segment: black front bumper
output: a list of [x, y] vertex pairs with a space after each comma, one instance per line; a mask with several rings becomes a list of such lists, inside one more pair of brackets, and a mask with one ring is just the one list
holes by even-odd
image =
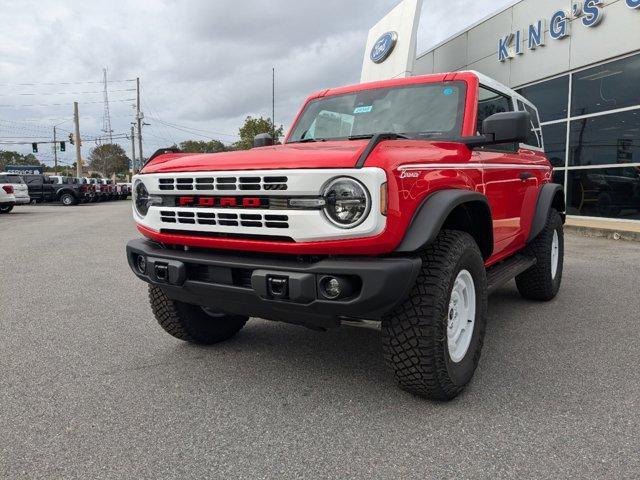
[[[129, 242], [126, 247], [129, 264], [133, 272], [144, 281], [162, 288], [169, 297], [175, 300], [208, 307], [220, 312], [265, 318], [316, 327], [327, 328], [338, 326], [342, 317], [378, 320], [408, 295], [414, 283], [421, 265], [421, 259], [412, 257], [394, 258], [351, 257], [321, 259], [317, 261], [300, 260], [295, 257], [216, 252], [210, 253], [169, 249], [149, 240], [137, 239]], [[334, 300], [325, 299], [321, 292], [320, 283], [326, 275], [337, 277], [347, 282], [353, 291], [345, 298]], [[274, 298], [270, 286], [271, 279], [286, 279], [286, 295], [282, 298]], [[144, 274], [141, 270], [140, 263], [144, 263]], [[138, 262], [141, 255], [145, 262]]]

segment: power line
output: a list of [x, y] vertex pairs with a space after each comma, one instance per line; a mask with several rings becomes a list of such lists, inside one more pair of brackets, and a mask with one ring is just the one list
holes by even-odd
[[[79, 81], [77, 82], [46, 82], [24, 83], [13, 83], [15, 84], [8, 83], [4, 83], [0, 84], [0, 86], [6, 87], [17, 86], [36, 86], [45, 85], [49, 86], [58, 85], [71, 85], [94, 84], [103, 84], [103, 81]], [[136, 79], [125, 79], [123, 80], [110, 80], [111, 84], [112, 83], [134, 82]]]
[[[102, 94], [105, 92], [104, 91], [95, 91], [73, 92], [38, 92], [20, 93], [0, 94], [0, 96], [11, 96], [9, 97], [18, 96], [36, 96], [59, 95], [79, 95], [98, 94]], [[118, 92], [128, 92], [135, 91], [135, 89], [115, 89], [113, 90], [109, 90], [109, 93]]]
[[[73, 103], [50, 103], [48, 104], [19, 104], [21, 105], [0, 104], [0, 108], [11, 108], [32, 107], [38, 107], [61, 106], [71, 106]], [[111, 102], [128, 102], [135, 101], [135, 97], [130, 99], [111, 100]], [[91, 101], [87, 102], [78, 102], [84, 104], [100, 104], [105, 103], [102, 101]]]
[[[199, 129], [182, 125], [166, 122], [162, 120], [157, 117], [147, 117], [162, 124], [174, 129], [183, 131], [187, 133], [198, 134], [194, 132], [201, 132], [215, 135], [220, 136], [224, 136], [236, 138], [239, 138], [239, 135], [217, 132]], [[216, 138], [210, 135], [209, 136], [203, 135], [198, 135], [207, 138], [216, 139]]]

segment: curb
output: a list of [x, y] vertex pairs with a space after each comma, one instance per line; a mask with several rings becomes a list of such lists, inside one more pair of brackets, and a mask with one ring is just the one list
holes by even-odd
[[615, 240], [619, 240], [640, 242], [640, 232], [591, 227], [571, 225], [565, 224], [564, 227], [565, 232], [569, 232], [575, 234], [586, 237], [595, 238], [605, 238]]

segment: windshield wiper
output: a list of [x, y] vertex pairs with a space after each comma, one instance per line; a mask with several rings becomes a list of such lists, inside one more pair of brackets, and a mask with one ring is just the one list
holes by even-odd
[[300, 143], [319, 142], [323, 142], [328, 141], [324, 138], [316, 138], [310, 137], [308, 138], [304, 138], [296, 141], [286, 142], [289, 143]]
[[353, 140], [370, 139], [376, 136], [384, 136], [384, 139], [407, 139], [411, 138], [401, 133], [387, 132], [381, 132], [374, 134], [369, 134], [353, 135], [348, 137], [347, 136], [348, 140]]

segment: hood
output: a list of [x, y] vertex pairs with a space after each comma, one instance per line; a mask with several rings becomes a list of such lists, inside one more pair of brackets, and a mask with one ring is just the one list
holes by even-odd
[[287, 168], [291, 169], [318, 168], [353, 168], [366, 147], [368, 140], [356, 140], [352, 141], [333, 141], [309, 143], [295, 143], [257, 148], [241, 151], [201, 154], [170, 153], [158, 156], [146, 165], [140, 173], [186, 172], [197, 171], [258, 170]]

